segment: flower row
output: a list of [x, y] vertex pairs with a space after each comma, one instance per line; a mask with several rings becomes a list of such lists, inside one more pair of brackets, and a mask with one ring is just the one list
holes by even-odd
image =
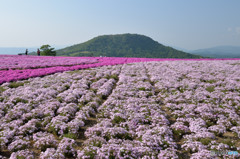
[[156, 100], [154, 88], [150, 82], [143, 63], [139, 63], [135, 64], [125, 64], [122, 68], [121, 73], [119, 76], [119, 80], [116, 87], [108, 98], [98, 109], [98, 123], [92, 127], [88, 128], [84, 135], [89, 139], [84, 142], [84, 149], [78, 151], [78, 158], [162, 158], [166, 157], [171, 158], [177, 158], [177, 145], [174, 141], [172, 132], [169, 126], [170, 123], [166, 117], [166, 114]]
[[[0, 84], [7, 82], [20, 80], [47, 75], [59, 72], [70, 71], [89, 68], [111, 65], [140, 62], [153, 61], [173, 61], [184, 60], [182, 59], [162, 59], [140, 58], [131, 58], [109, 57], [52, 57], [26, 56], [4, 55], [0, 55]], [[228, 60], [226, 59], [183, 59], [186, 61], [203, 61], [208, 60], [206, 61], [221, 60]], [[237, 58], [233, 60], [238, 60]], [[1, 70], [6, 69], [8, 70]]]
[[[12, 156], [4, 156], [7, 157], [13, 158], [17, 156], [23, 157], [34, 158], [40, 155], [40, 158], [48, 158], [49, 155], [58, 158], [72, 157], [76, 156], [76, 147], [80, 144], [77, 144], [76, 140], [83, 137], [84, 128], [89, 126], [88, 124], [89, 118], [94, 117], [97, 109], [103, 100], [103, 95], [106, 99], [109, 94], [103, 92], [111, 92], [116, 82], [116, 78], [120, 72], [122, 66], [103, 66], [105, 67], [88, 70], [60, 73], [40, 78], [31, 78], [25, 81], [21, 81], [22, 85], [15, 84], [13, 88], [11, 83], [4, 83], [1, 87], [3, 90], [0, 95], [0, 119], [0, 152], [9, 152]], [[101, 83], [101, 85], [97, 87], [97, 83]]]
[[73, 57], [54, 57], [40, 56], [42, 57], [36, 56], [25, 56], [5, 55], [0, 55], [0, 70], [18, 69], [37, 68], [49, 67], [58, 66], [68, 66], [85, 64], [92, 63], [96, 63], [97, 61], [98, 60], [93, 58]]
[[219, 61], [183, 62], [177, 61], [179, 62], [167, 62], [157, 63], [155, 62], [146, 64], [146, 67], [153, 82], [159, 93], [158, 98], [162, 100], [165, 111], [167, 111], [172, 121], [171, 127], [175, 136], [175, 140], [182, 143], [181, 148], [182, 152], [186, 152], [193, 158], [202, 157], [211, 158], [211, 151], [239, 151], [240, 147], [239, 143], [240, 139], [240, 96], [240, 77], [239, 64], [235, 61]]

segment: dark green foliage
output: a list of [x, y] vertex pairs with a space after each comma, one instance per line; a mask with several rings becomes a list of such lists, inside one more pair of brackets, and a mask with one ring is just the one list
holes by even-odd
[[64, 134], [63, 137], [65, 137], [73, 139], [77, 139], [77, 135], [73, 133], [66, 133], [68, 134]]
[[89, 158], [90, 159], [94, 159], [94, 158], [96, 154], [95, 150], [94, 152], [90, 151], [84, 153], [86, 157], [87, 155]]
[[206, 88], [207, 91], [211, 93], [212, 92], [216, 89], [215, 88], [214, 86], [210, 86]]
[[45, 144], [47, 145], [42, 145], [41, 147], [41, 151], [46, 151], [47, 148], [53, 148], [54, 146], [55, 145], [51, 145]]
[[150, 92], [147, 94], [147, 98], [153, 96], [153, 94], [154, 93]]
[[108, 75], [104, 78], [111, 79], [111, 78], [117, 80], [119, 79], [117, 75], [115, 74], [111, 75]]
[[216, 124], [212, 121], [207, 120], [206, 123], [207, 127], [209, 127], [214, 125]]
[[4, 100], [4, 98], [2, 97], [0, 97], [0, 102], [3, 102]]
[[230, 121], [233, 126], [237, 126], [239, 124], [237, 123], [239, 122], [232, 120]]
[[201, 82], [204, 82], [212, 84], [218, 82], [215, 80], [208, 80], [200, 79]]
[[216, 83], [216, 80], [210, 80], [206, 81], [208, 83], [213, 84], [211, 83]]
[[221, 142], [224, 144], [226, 144], [231, 147], [231, 146], [235, 146], [235, 141], [231, 139], [223, 139]]
[[102, 147], [102, 143], [97, 141], [95, 141], [95, 143], [94, 141], [92, 145], [98, 147], [102, 148], [100, 147]]
[[157, 58], [201, 58], [201, 56], [191, 54], [176, 50], [170, 47], [165, 46], [155, 41], [148, 37], [142, 35], [134, 34], [121, 34], [117, 35], [106, 35], [97, 37], [90, 40], [84, 43], [71, 46], [57, 51], [57, 56], [96, 56], [119, 57], [136, 57]]
[[56, 97], [56, 98], [61, 104], [63, 101], [62, 97]]
[[51, 125], [47, 130], [49, 132], [55, 135], [58, 135], [57, 130], [55, 130], [54, 126]]
[[179, 130], [173, 129], [173, 135], [175, 139], [179, 141], [185, 133], [183, 131]]
[[208, 145], [212, 140], [213, 139], [205, 138], [201, 138], [200, 141], [203, 145]]
[[146, 90], [145, 87], [137, 88], [141, 91], [145, 91]]
[[182, 87], [178, 87], [177, 89], [180, 93], [184, 93], [185, 89]]
[[41, 53], [40, 51], [41, 56], [56, 56], [56, 50], [55, 52], [53, 47], [52, 49], [51, 46], [47, 44], [48, 45], [43, 45], [40, 47], [41, 51]]
[[23, 86], [25, 84], [22, 82], [13, 82], [9, 84], [8, 87], [11, 88], [16, 88], [20, 86]]
[[124, 119], [119, 116], [115, 116], [113, 120], [112, 121], [113, 124], [118, 124], [122, 122], [125, 122], [125, 119]]
[[28, 100], [26, 100], [18, 97], [16, 98], [11, 102], [16, 105], [16, 104], [20, 102], [23, 103], [28, 103]]
[[4, 88], [0, 86], [0, 93], [5, 91], [5, 89]]
[[122, 134], [118, 133], [120, 134], [116, 134], [114, 137], [114, 138], [121, 139], [129, 140], [133, 140], [133, 139], [130, 135], [126, 133]]

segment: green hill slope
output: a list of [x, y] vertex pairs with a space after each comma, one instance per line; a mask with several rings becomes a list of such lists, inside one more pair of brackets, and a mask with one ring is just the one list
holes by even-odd
[[57, 56], [97, 56], [118, 57], [136, 57], [159, 58], [201, 58], [201, 56], [189, 54], [163, 45], [157, 42], [146, 36], [135, 34], [119, 34], [117, 35], [105, 35], [96, 37], [86, 42], [68, 47], [63, 49], [57, 50]]

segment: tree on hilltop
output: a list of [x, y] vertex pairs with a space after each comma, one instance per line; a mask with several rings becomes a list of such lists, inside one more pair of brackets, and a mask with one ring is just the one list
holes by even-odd
[[55, 52], [53, 47], [52, 49], [51, 46], [47, 44], [45, 45], [43, 45], [40, 47], [41, 53], [40, 52], [41, 56], [56, 56], [56, 50]]

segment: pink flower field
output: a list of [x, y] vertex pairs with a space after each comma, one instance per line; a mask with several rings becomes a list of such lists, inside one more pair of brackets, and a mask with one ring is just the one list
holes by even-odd
[[[70, 71], [89, 68], [98, 67], [108, 65], [115, 65], [120, 64], [140, 62], [153, 61], [165, 61], [186, 60], [192, 60], [196, 61], [201, 60], [217, 60], [217, 59], [160, 59], [142, 58], [125, 58], [103, 57], [62, 57], [40, 56], [42, 57], [36, 56], [27, 56], [5, 55], [0, 55], [0, 83], [15, 81], [19, 80], [26, 79], [33, 77], [38, 77], [55, 73], [59, 72]], [[229, 60], [238, 60], [236, 59], [226, 59]], [[219, 61], [224, 59], [218, 59]]]
[[240, 59], [159, 59], [137, 58], [89, 57], [48, 57], [26, 56], [0, 55], [0, 158], [21, 159], [63, 159], [67, 158], [88, 159], [106, 159], [110, 158], [123, 159], [129, 158], [146, 159], [183, 159], [187, 158], [198, 159], [239, 158], [240, 154]]

